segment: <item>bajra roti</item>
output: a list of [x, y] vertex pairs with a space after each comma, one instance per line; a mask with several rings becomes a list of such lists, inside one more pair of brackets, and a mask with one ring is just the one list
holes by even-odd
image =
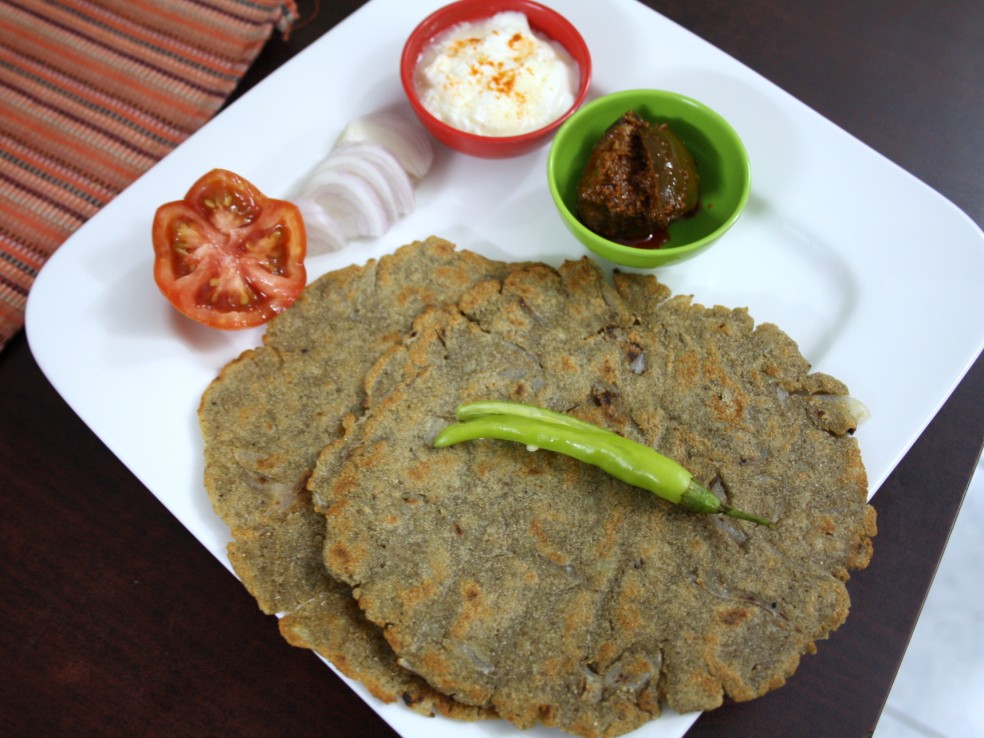
[[377, 358], [399, 342], [416, 315], [426, 307], [456, 300], [464, 290], [483, 280], [501, 277], [515, 267], [455, 249], [451, 243], [435, 238], [403, 248], [379, 260], [329, 273], [309, 286], [292, 308], [271, 322], [261, 347], [247, 352], [225, 368], [203, 395], [199, 415], [205, 447], [205, 485], [214, 508], [233, 532], [228, 554], [235, 570], [265, 613], [281, 613], [280, 628], [289, 642], [318, 651], [347, 675], [364, 682], [373, 694], [386, 701], [400, 699], [426, 715], [436, 711], [462, 718], [484, 717], [486, 711], [457, 704], [399, 666], [377, 628], [366, 621], [352, 600], [349, 587], [328, 576], [320, 560], [325, 520], [313, 511], [305, 484], [321, 448], [339, 434], [346, 417], [362, 410], [364, 377]]
[[[389, 350], [369, 373], [370, 401], [363, 416], [322, 452], [308, 486], [326, 519], [324, 561], [331, 575], [347, 584], [370, 621], [379, 625], [400, 663], [458, 702], [493, 710], [523, 728], [542, 722], [582, 736], [619, 736], [658, 715], [664, 702], [680, 712], [716, 708], [724, 699], [749, 700], [783, 684], [805, 654], [843, 622], [850, 604], [845, 584], [849, 571], [868, 565], [875, 514], [866, 503], [867, 479], [852, 432], [856, 417], [845, 386], [831, 377], [812, 372], [793, 341], [773, 325], [756, 325], [745, 311], [703, 307], [684, 297], [672, 297], [650, 276], [615, 274], [615, 288], [585, 259], [555, 270], [535, 265], [477, 285], [453, 305], [423, 311], [402, 344]], [[500, 441], [476, 441], [441, 450], [432, 448], [434, 433], [451, 421], [458, 402], [505, 398], [566, 411], [648, 444], [678, 460], [731, 504], [775, 521], [774, 527], [688, 513], [572, 459]]]

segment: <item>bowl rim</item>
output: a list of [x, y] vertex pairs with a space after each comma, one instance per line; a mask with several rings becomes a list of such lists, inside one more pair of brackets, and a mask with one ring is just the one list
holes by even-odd
[[[633, 88], [609, 93], [589, 101], [567, 119], [557, 132], [547, 155], [547, 176], [549, 189], [556, 206], [564, 210], [564, 221], [568, 226], [585, 235], [587, 239], [579, 239], [586, 247], [613, 261], [619, 261], [597, 251], [592, 244], [628, 261], [666, 261], [674, 257], [684, 256], [701, 249], [720, 237], [733, 226], [747, 206], [751, 190], [751, 172], [749, 156], [743, 141], [729, 121], [708, 105], [686, 94], [659, 88]], [[558, 142], [563, 143], [564, 132], [575, 126], [577, 120], [589, 114], [595, 109], [616, 100], [630, 98], [635, 99], [650, 97], [657, 99], [671, 98], [689, 105], [715, 120], [728, 134], [740, 156], [742, 183], [737, 202], [731, 213], [714, 230], [700, 238], [685, 244], [667, 246], [656, 249], [645, 249], [618, 243], [596, 233], [583, 224], [571, 210], [561, 195], [556, 180], [556, 163], [560, 155]]]
[[[457, 0], [435, 10], [418, 23], [405, 41], [400, 58], [400, 78], [406, 96], [417, 115], [426, 121], [428, 126], [442, 130], [448, 135], [468, 143], [468, 145], [514, 147], [536, 142], [557, 129], [583, 104], [589, 92], [592, 73], [592, 61], [589, 48], [577, 28], [561, 13], [535, 0]], [[577, 65], [579, 73], [578, 88], [572, 105], [561, 115], [546, 125], [525, 133], [508, 136], [488, 136], [464, 131], [437, 118], [421, 103], [414, 84], [414, 73], [420, 58], [419, 52], [434, 38], [458, 23], [484, 19], [506, 11], [523, 12], [527, 15], [531, 29], [547, 37], [564, 48]], [[551, 17], [564, 28], [574, 46], [560, 41], [540, 28], [525, 10], [532, 10]], [[459, 20], [454, 23], [446, 23], [444, 19], [464, 7], [478, 11], [472, 18]]]

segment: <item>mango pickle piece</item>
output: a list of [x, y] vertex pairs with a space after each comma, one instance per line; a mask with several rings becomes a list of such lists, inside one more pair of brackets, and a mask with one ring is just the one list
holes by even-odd
[[664, 124], [651, 124], [630, 109], [609, 127], [592, 151], [577, 186], [577, 210], [580, 221], [593, 231], [611, 240], [628, 243], [646, 240], [663, 231], [673, 222], [691, 213], [699, 204], [699, 176], [696, 163], [686, 145]]

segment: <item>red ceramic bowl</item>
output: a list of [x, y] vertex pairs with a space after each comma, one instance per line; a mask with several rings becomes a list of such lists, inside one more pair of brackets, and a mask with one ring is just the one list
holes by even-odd
[[[469, 155], [486, 158], [504, 158], [525, 154], [544, 144], [567, 118], [583, 103], [589, 89], [591, 73], [591, 59], [587, 46], [578, 31], [565, 18], [549, 8], [531, 0], [459, 0], [436, 11], [422, 21], [409, 36], [402, 53], [400, 67], [401, 81], [412, 108], [424, 126], [437, 140], [451, 148]], [[414, 81], [414, 72], [422, 53], [434, 38], [455, 25], [481, 20], [505, 11], [519, 11], [527, 16], [531, 29], [562, 45], [577, 64], [580, 77], [575, 100], [571, 108], [547, 126], [528, 133], [512, 136], [482, 136], [455, 128], [440, 120], [425, 109], [417, 97]]]

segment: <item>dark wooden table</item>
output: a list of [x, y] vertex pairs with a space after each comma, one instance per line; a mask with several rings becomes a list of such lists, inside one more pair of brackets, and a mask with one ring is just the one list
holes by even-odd
[[[239, 583], [189, 534], [76, 417], [42, 376], [22, 334], [0, 354], [0, 543], [3, 571], [0, 581], [0, 736], [394, 736], [391, 730], [311, 654], [285, 645], [272, 618], [262, 615]], [[649, 0], [648, 4], [744, 62], [950, 198], [979, 224], [984, 223], [984, 6], [979, 0], [870, 0], [854, 3], [753, 0]], [[880, 530], [872, 566], [851, 579], [853, 610], [847, 624], [805, 661], [787, 686], [753, 703], [727, 706], [699, 718], [689, 736], [866, 736], [874, 729], [958, 511], [984, 439], [984, 359], [980, 359], [877, 494]], [[305, 19], [287, 41], [273, 40], [242, 85], [247, 88], [357, 8], [362, 3], [322, 0], [316, 14], [312, 0], [298, 2]]]

